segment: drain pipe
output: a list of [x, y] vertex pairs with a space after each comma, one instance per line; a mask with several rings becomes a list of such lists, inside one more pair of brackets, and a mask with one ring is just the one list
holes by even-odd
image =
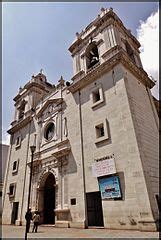
[[84, 198], [85, 214], [85, 228], [88, 228], [88, 224], [87, 209], [86, 193], [86, 188], [85, 173], [84, 155], [83, 140], [83, 133], [82, 118], [81, 100], [81, 94], [80, 89], [78, 93], [79, 95], [79, 114], [80, 126], [81, 142], [81, 146], [82, 162], [82, 166], [83, 182]]

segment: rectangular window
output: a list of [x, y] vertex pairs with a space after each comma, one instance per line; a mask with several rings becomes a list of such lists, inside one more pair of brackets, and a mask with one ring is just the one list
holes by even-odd
[[16, 142], [15, 145], [16, 143], [16, 148], [19, 148], [21, 145], [21, 136], [20, 135], [16, 138]]
[[99, 89], [97, 89], [97, 90], [93, 92], [93, 103], [95, 103], [99, 101], [100, 100], [100, 96]]
[[20, 145], [20, 137], [17, 137], [16, 142], [16, 146]]
[[91, 89], [90, 99], [91, 97], [91, 107], [93, 108], [104, 102], [103, 91], [101, 85], [102, 84], [99, 84], [95, 86]]
[[71, 205], [76, 205], [76, 198], [72, 198], [74, 199], [71, 199]]
[[10, 183], [9, 190], [9, 197], [14, 197], [15, 195], [15, 191], [16, 185], [17, 184], [13, 183], [11, 185]]
[[104, 136], [105, 135], [104, 128], [104, 124], [103, 123], [97, 126], [96, 127], [96, 138], [99, 138]]
[[96, 138], [95, 143], [97, 143], [108, 139], [109, 137], [109, 131], [107, 123], [107, 122], [106, 118], [105, 120], [103, 120], [99, 122], [95, 125], [95, 134]]
[[14, 172], [17, 168], [17, 162], [16, 160], [13, 164], [13, 170]]
[[17, 160], [13, 162], [13, 164], [12, 173], [16, 173], [18, 170], [18, 168], [19, 160]]

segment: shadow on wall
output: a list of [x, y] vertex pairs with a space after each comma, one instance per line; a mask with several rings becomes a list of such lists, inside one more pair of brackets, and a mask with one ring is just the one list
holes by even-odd
[[124, 172], [119, 172], [117, 173], [118, 175], [120, 180], [120, 184], [121, 190], [122, 200], [125, 200], [125, 181]]
[[77, 167], [76, 162], [74, 158], [72, 151], [69, 155], [68, 172], [67, 170], [68, 175], [69, 174], [78, 172], [77, 171]]

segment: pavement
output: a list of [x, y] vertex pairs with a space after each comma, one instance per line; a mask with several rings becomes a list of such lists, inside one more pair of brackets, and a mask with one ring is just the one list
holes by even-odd
[[[93, 239], [91, 238], [99, 239], [103, 238], [104, 239], [121, 239], [119, 238], [126, 239], [124, 238], [131, 239], [151, 239], [149, 240], [155, 239], [159, 239], [159, 233], [157, 232], [145, 232], [125, 230], [117, 230], [101, 229], [91, 228], [87, 229], [65, 228], [56, 228], [53, 226], [48, 226], [40, 225], [37, 233], [28, 233], [27, 237], [29, 238], [27, 239], [43, 239], [47, 238], [52, 239], [59, 239], [63, 238], [70, 239], [74, 238], [81, 239], [86, 239], [84, 238]], [[3, 225], [2, 226], [2, 238], [0, 239], [24, 239], [25, 233], [25, 226]], [[32, 225], [30, 229], [31, 231], [32, 227]]]

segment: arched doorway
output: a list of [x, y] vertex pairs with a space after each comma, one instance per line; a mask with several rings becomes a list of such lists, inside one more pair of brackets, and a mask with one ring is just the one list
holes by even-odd
[[56, 203], [55, 205], [56, 199], [56, 195], [55, 191], [56, 187], [56, 181], [55, 176], [54, 174], [50, 172], [45, 172], [47, 173], [42, 173], [39, 183], [38, 182], [37, 203], [38, 209], [40, 213], [41, 219], [40, 218], [40, 223], [45, 224], [54, 224], [55, 222], [55, 213]]
[[55, 207], [55, 178], [53, 174], [51, 173], [50, 172], [45, 182], [44, 187], [44, 205], [44, 210], [43, 208], [44, 216], [44, 221], [42, 221], [46, 224], [54, 224], [55, 222], [55, 211], [54, 213]]

